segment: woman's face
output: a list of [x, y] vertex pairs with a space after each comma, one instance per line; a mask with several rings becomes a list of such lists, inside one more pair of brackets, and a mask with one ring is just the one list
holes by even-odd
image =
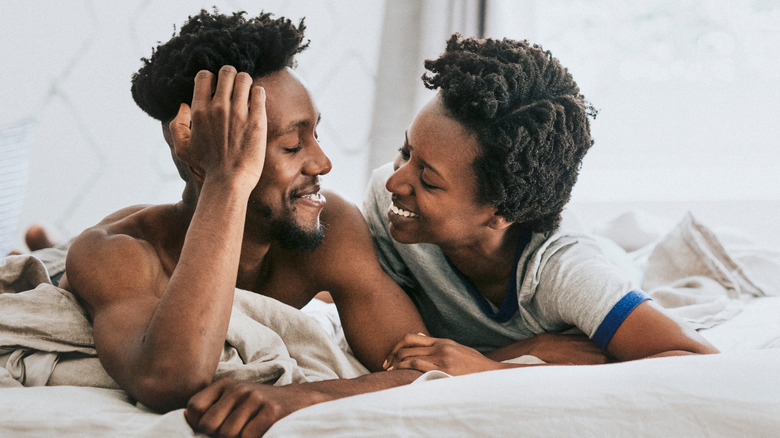
[[387, 180], [386, 187], [392, 194], [392, 205], [388, 213], [391, 235], [397, 241], [403, 243], [433, 243], [443, 247], [469, 245], [480, 239], [495, 217], [496, 207], [477, 201], [477, 183], [473, 165], [479, 147], [475, 136], [462, 125], [448, 115], [442, 103], [440, 95], [436, 95], [417, 115], [407, 132], [399, 155], [394, 162], [395, 171]]

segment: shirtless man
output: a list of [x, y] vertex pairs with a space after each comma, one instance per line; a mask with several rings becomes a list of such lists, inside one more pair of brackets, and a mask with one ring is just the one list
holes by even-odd
[[[265, 14], [247, 20], [242, 13], [227, 15], [203, 11], [186, 22], [179, 34], [157, 48], [133, 79], [133, 97], [141, 108], [162, 123], [163, 134], [186, 186], [181, 201], [170, 205], [134, 206], [115, 212], [76, 238], [68, 252], [66, 274], [60, 285], [74, 292], [84, 302], [93, 323], [95, 345], [102, 365], [121, 387], [140, 402], [160, 412], [183, 407], [191, 396], [211, 383], [223, 349], [236, 287], [260, 293], [300, 309], [320, 291], [329, 290], [339, 311], [347, 339], [356, 356], [372, 371], [380, 370], [388, 351], [407, 333], [427, 332], [410, 298], [380, 269], [368, 229], [358, 208], [335, 195], [320, 193], [319, 177], [329, 172], [332, 166], [316, 139], [320, 114], [304, 84], [292, 69], [294, 55], [303, 50], [303, 25]], [[381, 379], [375, 390], [411, 381], [420, 372], [408, 372]]]

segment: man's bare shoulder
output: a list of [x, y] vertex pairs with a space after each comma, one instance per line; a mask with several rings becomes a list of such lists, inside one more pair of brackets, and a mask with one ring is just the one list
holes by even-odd
[[85, 230], [75, 238], [69, 249], [66, 261], [67, 288], [86, 301], [90, 310], [103, 302], [117, 298], [124, 292], [131, 291], [134, 285], [151, 282], [162, 274], [162, 265], [158, 252], [149, 237], [160, 233], [160, 230], [149, 229], [149, 224], [160, 223], [158, 217], [164, 210], [163, 206], [133, 206], [118, 211], [108, 216], [96, 225]]
[[344, 274], [357, 276], [361, 269], [368, 269], [371, 273], [379, 267], [370, 233], [362, 214], [356, 205], [335, 193], [325, 192], [327, 203], [321, 214], [321, 220], [324, 231], [323, 244], [308, 256], [312, 268], [325, 277], [338, 280], [342, 278]]

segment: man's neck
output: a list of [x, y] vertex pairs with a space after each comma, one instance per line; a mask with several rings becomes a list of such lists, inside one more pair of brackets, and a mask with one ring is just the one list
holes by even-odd
[[256, 290], [259, 284], [263, 284], [269, 278], [273, 268], [273, 252], [269, 243], [248, 242], [246, 237], [243, 242], [239, 264], [236, 285], [240, 288], [248, 290]]

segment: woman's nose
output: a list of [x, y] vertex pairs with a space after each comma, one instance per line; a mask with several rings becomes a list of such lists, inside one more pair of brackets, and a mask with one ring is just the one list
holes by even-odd
[[399, 195], [409, 195], [413, 193], [413, 188], [408, 179], [409, 176], [408, 163], [395, 161], [397, 162], [394, 166], [395, 170], [386, 181], [386, 189], [390, 192]]

